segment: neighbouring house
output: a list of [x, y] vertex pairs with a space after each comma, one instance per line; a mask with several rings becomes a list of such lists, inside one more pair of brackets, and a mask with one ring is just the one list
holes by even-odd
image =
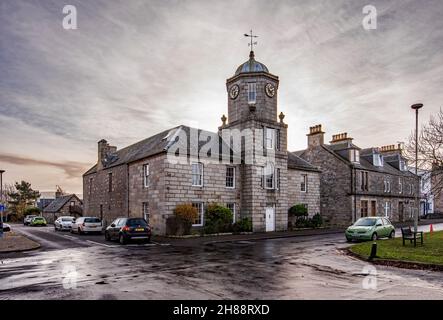
[[83, 204], [82, 200], [78, 198], [74, 193], [69, 195], [57, 195], [55, 199], [48, 205], [44, 209], [42, 215], [44, 216], [48, 223], [53, 223], [58, 217], [63, 216], [71, 216], [78, 217], [83, 215]]
[[[421, 169], [417, 169], [417, 173], [420, 178], [420, 216], [426, 216], [434, 213], [434, 195], [432, 185], [432, 171]], [[415, 168], [409, 167], [409, 171], [415, 174]]]
[[432, 169], [431, 178], [431, 184], [433, 192], [434, 200], [434, 212], [437, 213], [443, 214], [443, 164], [438, 165], [434, 164]]
[[238, 67], [234, 75], [226, 81], [228, 99], [228, 117], [222, 115], [222, 124], [215, 133], [182, 125], [167, 130], [119, 150], [103, 139], [98, 142], [98, 162], [83, 175], [84, 210], [86, 215], [98, 216], [107, 224], [121, 216], [142, 217], [148, 220], [156, 234], [166, 234], [166, 221], [178, 204], [190, 203], [198, 209], [199, 216], [192, 226], [199, 228], [205, 225], [204, 212], [207, 205], [214, 202], [227, 206], [233, 213], [235, 222], [245, 218], [251, 219], [253, 231], [265, 231], [286, 230], [288, 226], [288, 208], [295, 204], [304, 204], [311, 216], [320, 212], [320, 170], [287, 150], [287, 125], [282, 112], [277, 116], [278, 77], [270, 73], [265, 65], [255, 60], [254, 52], [250, 52], [249, 60]]
[[347, 226], [361, 217], [381, 215], [389, 218], [394, 222], [411, 220], [418, 206], [416, 198], [420, 197], [419, 178], [408, 170], [401, 147], [392, 145], [379, 148], [370, 148], [362, 149], [355, 145], [352, 138], [345, 133], [333, 135], [332, 141], [327, 145], [324, 141], [324, 134], [321, 124], [310, 128], [307, 144], [309, 148], [295, 153], [296, 154], [321, 170], [321, 212], [324, 219], [331, 225]]

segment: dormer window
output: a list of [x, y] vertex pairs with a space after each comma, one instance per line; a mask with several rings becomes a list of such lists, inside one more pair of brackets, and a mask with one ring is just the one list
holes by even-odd
[[350, 149], [349, 152], [349, 157], [350, 161], [355, 163], [359, 163], [360, 159], [360, 157], [359, 150], [355, 149]]
[[400, 171], [405, 171], [407, 170], [406, 165], [406, 163], [404, 159], [400, 159], [399, 163], [399, 167]]
[[251, 104], [255, 104], [256, 102], [256, 84], [255, 82], [253, 83], [248, 83], [248, 103]]
[[380, 154], [374, 154], [373, 157], [373, 162], [374, 166], [381, 167], [383, 166], [383, 156]]

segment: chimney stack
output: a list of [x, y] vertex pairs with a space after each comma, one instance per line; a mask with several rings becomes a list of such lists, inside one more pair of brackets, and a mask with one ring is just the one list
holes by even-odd
[[347, 142], [352, 142], [353, 138], [349, 137], [347, 132], [342, 133], [336, 134], [332, 136], [332, 141], [330, 141], [330, 144], [337, 144]]
[[103, 139], [98, 142], [98, 153], [97, 170], [99, 170], [103, 169], [103, 161], [108, 155], [117, 151], [117, 147], [113, 146], [110, 146], [108, 142], [105, 140]]
[[389, 155], [398, 154], [402, 155], [403, 149], [402, 143], [401, 145], [400, 143], [397, 145], [393, 145], [395, 144], [389, 145], [387, 145], [377, 148], [379, 152], [385, 155]]
[[322, 125], [320, 124], [310, 127], [310, 131], [307, 135], [308, 139], [308, 148], [311, 148], [319, 146], [324, 144], [324, 133], [322, 130]]

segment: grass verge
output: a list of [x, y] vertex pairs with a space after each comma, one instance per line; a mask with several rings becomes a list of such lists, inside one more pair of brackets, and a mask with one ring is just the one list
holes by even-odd
[[[400, 238], [381, 240], [377, 241], [377, 259], [412, 262], [415, 263], [434, 264], [443, 266], [443, 231], [428, 233], [424, 233], [424, 242], [423, 246], [418, 243], [416, 248], [406, 240], [405, 246], [402, 245], [402, 239]], [[350, 247], [349, 250], [362, 258], [367, 259], [371, 251], [372, 241], [357, 244]]]

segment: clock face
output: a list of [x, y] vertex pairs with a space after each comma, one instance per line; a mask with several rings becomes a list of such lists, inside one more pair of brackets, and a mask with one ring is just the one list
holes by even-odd
[[233, 85], [230, 89], [229, 94], [231, 99], [236, 99], [238, 97], [239, 93], [239, 86], [237, 85]]
[[271, 98], [274, 97], [275, 93], [275, 87], [270, 83], [268, 83], [265, 87], [265, 91], [267, 95], [267, 96]]

